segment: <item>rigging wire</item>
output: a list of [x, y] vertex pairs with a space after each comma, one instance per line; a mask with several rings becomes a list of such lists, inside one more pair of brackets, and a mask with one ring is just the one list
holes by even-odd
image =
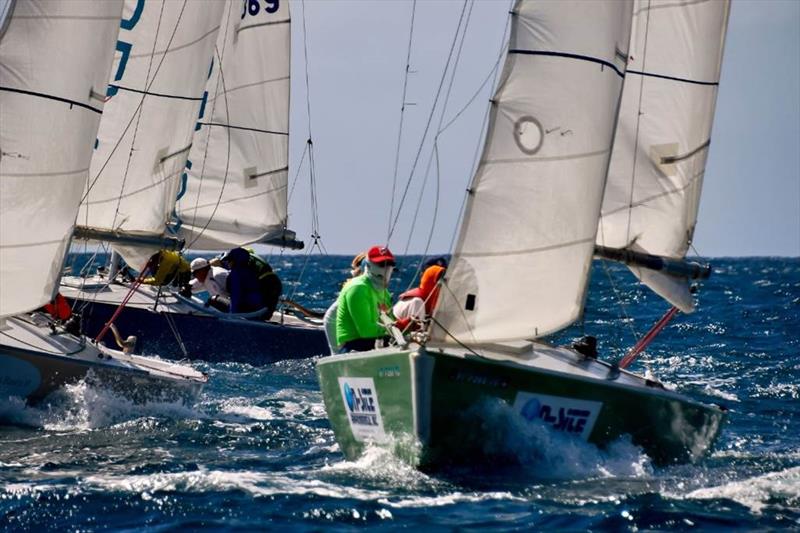
[[391, 239], [398, 222], [418, 163], [435, 113], [446, 77], [456, 46], [466, 11], [468, 0], [464, 0], [456, 31], [453, 38], [445, 65], [427, 121], [407, 180], [404, 189], [402, 196], [387, 236], [387, 246]]
[[394, 202], [396, 191], [396, 187], [402, 136], [407, 91], [408, 77], [410, 69], [410, 58], [412, 47], [416, 4], [416, 0], [413, 0], [412, 5], [408, 45], [401, 103], [400, 116], [397, 139], [396, 153], [394, 165], [388, 224], [387, 231], [387, 246], [388, 244], [388, 237], [391, 233], [391, 227], [394, 208]]

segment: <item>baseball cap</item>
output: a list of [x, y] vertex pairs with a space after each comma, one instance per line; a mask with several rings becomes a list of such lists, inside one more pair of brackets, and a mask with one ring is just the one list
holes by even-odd
[[194, 272], [200, 270], [209, 266], [209, 263], [207, 259], [201, 257], [193, 259], [190, 265], [191, 272]]
[[387, 263], [393, 266], [396, 264], [395, 257], [387, 247], [372, 246], [367, 253], [367, 259], [372, 263], [378, 264], [383, 263]]

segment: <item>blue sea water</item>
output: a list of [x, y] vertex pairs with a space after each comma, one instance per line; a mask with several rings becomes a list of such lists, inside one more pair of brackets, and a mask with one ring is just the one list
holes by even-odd
[[[9, 400], [0, 404], [0, 526], [9, 530], [174, 530], [349, 529], [355, 526], [406, 529], [546, 529], [572, 530], [715, 529], [800, 529], [800, 260], [768, 258], [713, 259], [714, 273], [700, 288], [697, 313], [677, 316], [631, 370], [650, 373], [675, 390], [727, 406], [731, 412], [714, 451], [698, 464], [658, 468], [637, 448], [623, 439], [604, 450], [554, 434], [523, 427], [511, 428], [521, 465], [514, 467], [487, 464], [430, 474], [416, 471], [374, 447], [356, 461], [345, 461], [334, 439], [318, 388], [313, 359], [286, 361], [259, 368], [243, 364], [192, 362], [192, 366], [210, 374], [210, 382], [196, 405], [137, 405], [79, 383], [34, 409]], [[598, 336], [601, 358], [617, 359], [666, 311], [667, 305], [639, 285], [621, 266], [596, 264], [584, 320], [552, 339], [567, 343], [584, 333]], [[287, 293], [310, 307], [325, 308], [348, 271], [349, 258], [329, 256], [275, 256], [270, 259], [283, 276]], [[404, 257], [394, 280], [394, 294], [404, 290], [419, 258]], [[293, 282], [305, 267], [302, 285]]]

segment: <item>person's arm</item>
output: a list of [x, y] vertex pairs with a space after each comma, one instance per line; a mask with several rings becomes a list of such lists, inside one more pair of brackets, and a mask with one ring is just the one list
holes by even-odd
[[345, 294], [346, 303], [357, 332], [360, 338], [375, 338], [385, 336], [385, 331], [383, 327], [378, 324], [378, 310], [376, 307], [374, 297], [369, 293], [372, 289], [364, 285], [358, 285], [350, 288]]
[[227, 278], [227, 287], [230, 294], [230, 313], [238, 313], [242, 303], [242, 277], [240, 272], [231, 271]]

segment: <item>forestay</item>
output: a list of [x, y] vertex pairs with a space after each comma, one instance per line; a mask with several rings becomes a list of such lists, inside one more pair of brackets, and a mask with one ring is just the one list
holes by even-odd
[[433, 327], [433, 337], [441, 341], [483, 342], [538, 337], [559, 329], [576, 319], [582, 310], [626, 62], [632, 6], [630, 2], [606, 1], [518, 2], [513, 10], [509, 48], [501, 81], [493, 99], [489, 127], [482, 158], [471, 185], [465, 218], [435, 317], [442, 327]]
[[[87, 198], [79, 215], [78, 224], [144, 235], [162, 235], [173, 209], [175, 196], [190, 148], [224, 4], [220, 2], [197, 3], [171, 0], [156, 1], [126, 0], [105, 110], [91, 167]], [[117, 247], [127, 262], [139, 269], [153, 251], [141, 248]]]
[[[597, 244], [613, 248], [625, 248], [671, 258], [684, 258], [691, 242], [696, 221], [716, 101], [724, 41], [730, 4], [725, 0], [678, 2], [671, 0], [636, 0], [630, 57], [616, 137], [597, 236]], [[633, 272], [655, 291], [685, 312], [693, 310], [693, 301], [686, 280], [634, 267]]]
[[290, 24], [289, 1], [273, 0], [266, 2], [228, 3], [217, 41], [217, 53], [212, 64], [207, 89], [208, 100], [201, 112], [176, 208], [176, 225], [189, 246], [200, 249], [221, 250], [262, 240], [282, 233], [286, 224], [288, 171], [290, 71]]
[[90, 0], [52, 1], [23, 0], [4, 4], [0, 13], [0, 317], [32, 310], [51, 300], [68, 247], [92, 153], [92, 148], [103, 108], [103, 96], [110, 69], [122, 6], [121, 0], [98, 3]]

